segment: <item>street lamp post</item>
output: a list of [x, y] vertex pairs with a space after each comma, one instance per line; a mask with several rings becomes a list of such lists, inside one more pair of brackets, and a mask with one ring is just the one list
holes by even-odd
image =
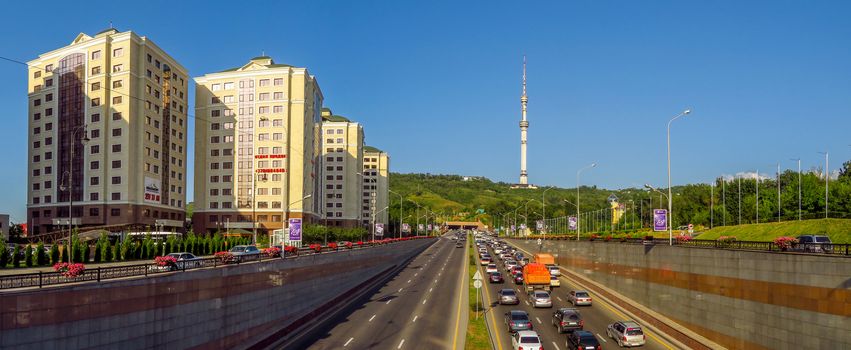
[[[671, 189], [672, 185], [671, 174], [671, 159], [670, 132], [671, 124], [673, 121], [690, 113], [691, 109], [687, 109], [682, 112], [668, 121], [667, 128], [667, 161], [668, 183], [668, 209], [669, 221], [673, 219], [672, 206], [672, 198]], [[669, 245], [673, 245], [673, 241], [672, 228], [669, 223]]]
[[793, 160], [797, 161], [798, 171], [798, 220], [801, 221], [802, 204], [801, 197], [801, 182], [802, 178], [801, 173], [801, 159], [799, 158], [793, 158], [789, 160]]
[[576, 189], [577, 193], [576, 198], [576, 228], [577, 234], [576, 239], [578, 242], [580, 238], [580, 234], [581, 228], [580, 230], [579, 215], [579, 205], [580, 183], [580, 176], [581, 172], [587, 169], [596, 167], [597, 163], [595, 162], [578, 170], [576, 176], [577, 180]]
[[70, 156], [68, 162], [69, 167], [68, 174], [68, 188], [69, 202], [68, 225], [68, 241], [67, 250], [69, 263], [73, 263], [73, 254], [70, 253], [72, 248], [71, 246], [72, 242], [73, 226], [73, 177], [74, 173], [73, 168], [74, 151], [76, 142], [78, 136], [78, 132], [82, 131], [84, 133], [80, 143], [84, 143], [90, 140], [86, 134], [87, 124], [83, 124], [74, 128], [72, 132], [70, 151]]
[[545, 196], [546, 192], [550, 190], [556, 188], [554, 187], [550, 187], [546, 189], [545, 189], [542, 194], [542, 213], [543, 227], [544, 239], [546, 239], [547, 226], [546, 219]]
[[253, 244], [257, 245], [257, 223], [256, 206], [257, 208], [256, 193], [257, 189], [258, 175], [262, 175], [262, 177], [259, 177], [261, 180], [258, 181], [266, 182], [267, 178], [265, 174], [259, 174], [255, 174], [253, 183], [252, 196], [252, 222], [253, 240]]
[[[661, 195], [659, 196], [665, 196], [668, 201], [669, 206], [671, 202], [670, 197], [669, 197], [662, 192], [656, 188], [648, 184], [643, 185], [649, 190], [657, 192]], [[669, 216], [666, 221], [667, 221], [667, 223], [669, 234], [669, 245], [672, 245], [672, 222], [670, 218], [670, 213], [669, 211]]]
[[398, 230], [400, 238], [401, 236], [402, 224], [403, 206], [403, 202], [404, 200], [402, 195], [401, 194], [391, 190], [387, 190], [390, 192], [399, 195], [400, 199], [400, 205], [399, 209], [400, 211], [399, 216], [400, 220], [399, 221], [399, 225]]
[[825, 176], [825, 218], [828, 218], [828, 214], [829, 212], [828, 208], [829, 202], [829, 179], [830, 175], [829, 166], [829, 152], [825, 151], [826, 152], [817, 152], [825, 155], [825, 168], [824, 172]]

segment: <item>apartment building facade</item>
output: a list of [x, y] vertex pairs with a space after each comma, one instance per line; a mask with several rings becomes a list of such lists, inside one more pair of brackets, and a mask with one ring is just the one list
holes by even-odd
[[150, 229], [156, 226], [166, 230], [182, 229], [185, 218], [188, 75], [186, 69], [148, 38], [129, 31], [120, 32], [111, 28], [92, 36], [81, 33], [67, 46], [47, 52], [28, 62], [28, 177], [27, 224], [34, 235], [61, 231], [70, 223], [82, 230], [95, 227], [116, 230]]
[[323, 97], [317, 81], [306, 69], [283, 64], [276, 64], [271, 57], [261, 56], [252, 59], [242, 66], [196, 78], [195, 175], [193, 226], [196, 233], [208, 233], [235, 229], [256, 230], [263, 234], [285, 227], [288, 218], [301, 218], [308, 223], [321, 221], [322, 188], [321, 147], [321, 112]]
[[379, 223], [384, 224], [384, 227], [388, 227], [389, 207], [389, 164], [390, 158], [387, 153], [377, 148], [370, 146], [365, 146], [363, 153], [363, 179], [361, 197], [362, 223], [367, 227], [371, 226], [370, 220], [372, 220], [374, 214], [374, 223]]
[[322, 112], [322, 152], [324, 172], [323, 177], [324, 195], [324, 224], [328, 226], [352, 228], [361, 225], [362, 212], [360, 208], [363, 161], [363, 149], [364, 133], [362, 125], [339, 115], [334, 115], [330, 109], [325, 108]]

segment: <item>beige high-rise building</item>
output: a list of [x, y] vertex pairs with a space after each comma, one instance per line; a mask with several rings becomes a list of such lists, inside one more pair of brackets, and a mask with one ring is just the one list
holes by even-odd
[[322, 149], [324, 172], [324, 206], [325, 224], [331, 226], [352, 228], [361, 225], [361, 190], [363, 162], [363, 147], [364, 133], [362, 125], [339, 115], [335, 115], [327, 108], [322, 110], [322, 138], [323, 145]]
[[389, 223], [388, 218], [388, 213], [389, 197], [389, 163], [390, 157], [386, 152], [371, 146], [365, 146], [363, 153], [363, 172], [364, 176], [363, 189], [361, 196], [362, 200], [362, 221], [368, 228], [373, 214], [375, 214], [374, 222], [384, 224], [386, 234], [388, 232], [387, 228]]
[[186, 69], [148, 38], [130, 31], [120, 32], [111, 28], [92, 36], [81, 33], [67, 46], [43, 54], [28, 62], [28, 114], [29, 124], [27, 221], [32, 235], [58, 232], [68, 226], [70, 203], [71, 223], [82, 230], [97, 227], [113, 230], [144, 230], [159, 226], [161, 230], [182, 229], [185, 213], [188, 75]]
[[196, 78], [195, 175], [193, 227], [197, 233], [231, 229], [257, 230], [260, 235], [284, 227], [288, 218], [303, 218], [305, 223], [318, 222], [321, 218], [320, 205], [322, 201], [320, 145], [322, 94], [316, 79], [306, 69], [283, 64], [276, 64], [270, 57], [263, 56], [252, 59], [242, 66]]

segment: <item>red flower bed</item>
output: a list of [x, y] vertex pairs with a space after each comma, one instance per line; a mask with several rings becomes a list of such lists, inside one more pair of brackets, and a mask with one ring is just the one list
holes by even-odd
[[319, 244], [310, 244], [309, 247], [310, 249], [315, 251], [315, 253], [320, 253], [322, 248], [323, 247]]
[[267, 256], [270, 257], [279, 257], [281, 253], [281, 249], [276, 247], [269, 247], [271, 248], [267, 248], [263, 249], [262, 253]]
[[798, 243], [798, 240], [795, 238], [786, 236], [782, 236], [774, 239], [773, 243], [776, 246], [780, 249], [785, 251], [792, 247], [794, 245]]
[[346, 242], [345, 245], [346, 248], [351, 249], [352, 249], [353, 245], [352, 242]]
[[221, 251], [214, 254], [215, 257], [220, 259], [222, 263], [230, 263], [235, 261], [233, 254], [227, 251]]
[[54, 270], [60, 273], [64, 276], [68, 278], [74, 278], [79, 276], [83, 274], [85, 270], [84, 264], [78, 263], [71, 263], [61, 262], [63, 263], [58, 263], [53, 266]]
[[676, 236], [677, 243], [682, 243], [687, 242], [692, 240], [692, 237], [687, 235], [680, 235]]
[[176, 257], [170, 256], [158, 256], [154, 258], [156, 265], [162, 267], [171, 266], [175, 266], [177, 261]]
[[333, 242], [328, 244], [328, 248], [332, 250], [337, 250], [338, 248], [338, 244]]
[[597, 239], [599, 239], [600, 236], [596, 234], [591, 234], [590, 236], [590, 240], [593, 241]]

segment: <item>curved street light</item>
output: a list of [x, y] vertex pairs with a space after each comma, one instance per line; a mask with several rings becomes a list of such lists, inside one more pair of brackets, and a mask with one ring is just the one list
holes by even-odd
[[580, 215], [579, 211], [580, 177], [581, 172], [587, 169], [593, 168], [597, 166], [596, 161], [582, 168], [577, 171], [577, 182], [576, 189], [577, 193], [576, 198], [576, 229], [577, 233], [576, 240], [579, 241], [580, 237], [580, 232], [579, 215]]
[[[671, 190], [672, 185], [671, 174], [671, 158], [670, 133], [671, 123], [675, 120], [691, 113], [691, 109], [687, 109], [682, 112], [676, 116], [670, 119], [667, 125], [667, 161], [668, 183], [668, 208], [669, 222], [673, 217], [672, 209]], [[673, 245], [673, 241], [672, 230], [670, 223], [669, 226], [669, 245]]]

